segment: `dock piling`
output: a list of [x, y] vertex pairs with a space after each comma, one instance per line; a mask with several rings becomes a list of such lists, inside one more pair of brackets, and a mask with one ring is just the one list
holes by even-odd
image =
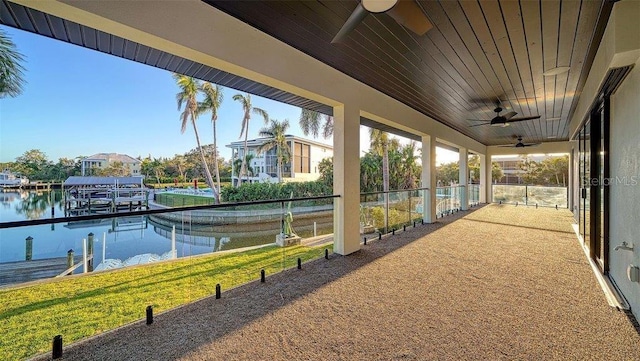
[[88, 248], [87, 252], [88, 256], [88, 271], [91, 272], [93, 271], [93, 263], [94, 247], [94, 232], [93, 234], [92, 232], [88, 234], [87, 242], [88, 240]]
[[[73, 267], [74, 265], [74, 251], [73, 249], [69, 249], [67, 255], [67, 269], [69, 269]], [[74, 272], [70, 272], [69, 275], [70, 275]]]
[[82, 246], [83, 266], [83, 273], [88, 273], [88, 269], [87, 258], [88, 258], [87, 251], [87, 239], [85, 238], [83, 238], [82, 242]]
[[25, 248], [26, 246], [25, 259], [26, 261], [30, 261], [32, 260], [33, 244], [33, 237], [29, 236], [25, 239]]

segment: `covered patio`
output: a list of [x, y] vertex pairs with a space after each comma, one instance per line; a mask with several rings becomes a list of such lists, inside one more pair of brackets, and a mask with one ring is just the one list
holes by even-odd
[[211, 297], [157, 316], [153, 324], [136, 323], [65, 348], [64, 360], [126, 359], [243, 360], [271, 359], [349, 360], [502, 359], [590, 359], [629, 360], [640, 358], [640, 337], [638, 325], [628, 313], [609, 306], [573, 230], [571, 212], [560, 210], [495, 204], [440, 219], [435, 223], [414, 228], [366, 245], [357, 253], [349, 257], [334, 256], [304, 264], [302, 270], [293, 269], [267, 278], [265, 283], [255, 282], [223, 293], [221, 300]]
[[[357, 1], [203, 1], [195, 0], [150, 2], [41, 1], [16, 0], [0, 2], [2, 23], [118, 56], [278, 100], [333, 116], [334, 256], [268, 278], [266, 284], [253, 283], [225, 292], [220, 300], [209, 298], [159, 315], [154, 325], [134, 324], [65, 348], [65, 359], [461, 359], [640, 359], [640, 338], [636, 318], [640, 307], [639, 255], [640, 216], [638, 98], [640, 91], [640, 4], [636, 1], [414, 1], [434, 27], [425, 35], [415, 35], [386, 14], [369, 14], [341, 44], [330, 42], [361, 2]], [[444, 218], [436, 217], [436, 146], [447, 146], [460, 154], [460, 185], [468, 186], [468, 154], [481, 157], [479, 203], [492, 203], [492, 155], [528, 153], [513, 143], [519, 137], [540, 144], [535, 153], [570, 153], [568, 209], [539, 209], [492, 204], [471, 212], [466, 192], [461, 192], [460, 213]], [[361, 124], [407, 136], [422, 143], [423, 226], [362, 246], [359, 230], [359, 129]], [[521, 119], [508, 127], [508, 120]]]

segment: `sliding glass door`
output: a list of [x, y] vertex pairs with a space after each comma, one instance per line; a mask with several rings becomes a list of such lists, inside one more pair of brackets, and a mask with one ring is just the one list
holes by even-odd
[[603, 273], [608, 272], [608, 194], [609, 172], [608, 164], [609, 132], [609, 98], [604, 96], [592, 110], [589, 118], [580, 130], [578, 138], [579, 152], [578, 156], [580, 187], [579, 212], [579, 228], [585, 244], [589, 248], [591, 257], [597, 264]]

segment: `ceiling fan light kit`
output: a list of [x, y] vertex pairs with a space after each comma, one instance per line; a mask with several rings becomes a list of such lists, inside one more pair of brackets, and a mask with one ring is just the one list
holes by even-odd
[[402, 26], [414, 33], [421, 36], [433, 27], [430, 21], [418, 3], [414, 0], [362, 0], [356, 7], [338, 32], [331, 41], [332, 44], [339, 43], [345, 40], [354, 29], [370, 14], [385, 14], [389, 16]]
[[389, 10], [394, 6], [395, 6], [398, 0], [362, 0], [362, 5], [364, 9], [371, 13], [381, 13], [385, 12]]

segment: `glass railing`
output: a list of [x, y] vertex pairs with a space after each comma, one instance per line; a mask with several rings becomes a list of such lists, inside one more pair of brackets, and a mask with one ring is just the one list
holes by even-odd
[[480, 201], [480, 185], [478, 184], [469, 184], [468, 186], [467, 184], [468, 190], [468, 202], [470, 207], [473, 207], [479, 205]]
[[381, 234], [392, 232], [421, 221], [423, 217], [423, 200], [428, 188], [417, 188], [419, 189], [400, 190], [385, 192], [360, 193], [360, 232], [362, 236]]
[[458, 212], [461, 208], [461, 195], [463, 191], [467, 188], [463, 186], [448, 186], [444, 187], [436, 187], [436, 216], [438, 218]]
[[497, 184], [492, 186], [493, 202], [496, 203], [519, 204], [530, 206], [552, 207], [561, 208], [568, 208], [568, 188], [564, 187], [519, 185], [499, 185]]
[[[61, 334], [66, 344], [145, 318], [147, 307], [152, 306], [152, 312], [161, 312], [261, 278], [297, 266], [309, 260], [332, 255], [334, 196], [284, 200], [161, 209], [115, 214], [95, 214], [64, 218], [37, 219], [29, 221], [14, 220], [0, 223], [0, 317], [4, 334], [0, 341], [3, 359], [26, 359], [42, 353], [50, 353], [54, 337]], [[407, 200], [394, 196], [389, 203], [396, 205]]]

